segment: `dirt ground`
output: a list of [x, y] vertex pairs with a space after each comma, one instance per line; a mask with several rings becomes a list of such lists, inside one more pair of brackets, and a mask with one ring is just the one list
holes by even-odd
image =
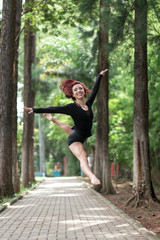
[[[160, 204], [152, 202], [149, 207], [137, 207], [135, 210], [135, 207], [127, 206], [126, 208], [126, 204], [129, 199], [133, 196], [132, 193], [132, 184], [131, 182], [127, 182], [121, 179], [122, 180], [118, 180], [117, 184], [113, 183], [116, 191], [116, 194], [112, 195], [105, 195], [106, 198], [119, 208], [123, 210], [126, 214], [135, 219], [139, 221], [144, 227], [150, 231], [154, 232], [156, 235], [160, 237]], [[160, 189], [156, 189], [155, 192], [157, 197], [160, 199]]]

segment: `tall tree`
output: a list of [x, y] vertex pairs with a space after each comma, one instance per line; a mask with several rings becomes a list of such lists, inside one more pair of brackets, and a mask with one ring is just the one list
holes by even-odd
[[[15, 102], [13, 103], [13, 99], [15, 100], [16, 79], [17, 69], [17, 57], [18, 43], [14, 40], [16, 40], [16, 34], [19, 27], [21, 3], [17, 4], [18, 1], [14, 0], [4, 0], [3, 3], [2, 28], [1, 29], [1, 47], [0, 70], [0, 86], [1, 84], [0, 93], [0, 119], [1, 117], [0, 126], [0, 195], [3, 197], [12, 195], [14, 191], [12, 182], [12, 154], [14, 151], [14, 158], [15, 164], [13, 164], [15, 167], [17, 157], [15, 156], [16, 148], [12, 143], [13, 138], [15, 142], [16, 132], [16, 126], [13, 125], [13, 121], [16, 121], [16, 106]], [[17, 180], [17, 171], [14, 175]], [[14, 119], [12, 119], [12, 115], [14, 112]], [[13, 146], [14, 146], [14, 150], [12, 152]], [[12, 135], [12, 129], [14, 133]], [[18, 181], [15, 180], [14, 183]], [[14, 126], [14, 129], [11, 127]]]
[[[32, 78], [32, 65], [35, 64], [35, 35], [32, 31], [29, 19], [25, 21], [24, 42], [24, 105], [33, 107], [34, 105], [35, 94], [33, 89]], [[28, 113], [24, 112], [24, 126], [23, 133], [22, 154], [22, 160], [21, 169], [22, 185], [25, 187], [29, 185], [29, 182], [33, 182], [34, 180], [34, 174], [33, 153], [33, 133], [34, 115], [28, 115]], [[26, 0], [26, 3], [29, 3], [29, 0]]]
[[[109, 95], [108, 90], [109, 82], [108, 71], [107, 74], [102, 78], [97, 98], [97, 136], [96, 141], [95, 162], [95, 166], [94, 170], [97, 177], [101, 180], [102, 184], [102, 186], [101, 191], [107, 193], [113, 193], [114, 191], [111, 180], [110, 170], [109, 157], [108, 143], [109, 125], [109, 114], [108, 103]], [[98, 58], [98, 72], [99, 72], [103, 69], [109, 68], [108, 55], [108, 53], [106, 53], [106, 47], [108, 43], [108, 36], [107, 25], [105, 16], [110, 13], [109, 12], [109, 8], [106, 0], [101, 0], [100, 3], [100, 22], [99, 35]], [[100, 190], [99, 187], [95, 187], [95, 189]]]
[[21, 19], [22, 6], [22, 2], [21, 0], [17, 1], [19, 0], [15, 1], [15, 8], [16, 12], [15, 21], [15, 38], [14, 57], [13, 76], [13, 97], [12, 116], [12, 179], [14, 191], [15, 193], [20, 191], [20, 183], [18, 175], [18, 169], [17, 150], [17, 91], [18, 71], [18, 57], [19, 39], [20, 35]]
[[148, 85], [147, 62], [147, 0], [136, 0], [135, 3], [135, 44], [134, 67], [134, 129], [133, 146], [134, 150], [133, 155], [133, 182], [134, 198], [134, 202], [137, 205], [143, 202], [149, 201], [152, 199], [157, 201], [152, 184], [151, 178], [150, 159], [148, 127], [148, 112], [149, 108], [148, 91]]
[[[34, 174], [34, 115], [31, 115], [29, 119], [29, 130], [28, 128], [29, 134], [29, 168], [29, 182], [33, 182], [35, 181]], [[31, 47], [32, 54], [31, 59], [31, 63], [32, 67], [31, 70], [33, 69], [34, 71], [36, 64], [36, 34], [32, 32], [31, 35], [31, 43], [32, 43], [30, 47]], [[30, 101], [30, 106], [34, 106], [35, 98], [35, 85], [33, 81], [33, 77], [32, 76], [31, 83]]]

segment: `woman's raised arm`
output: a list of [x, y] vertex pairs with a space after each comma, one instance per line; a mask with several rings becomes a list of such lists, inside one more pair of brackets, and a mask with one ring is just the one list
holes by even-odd
[[91, 94], [86, 102], [86, 103], [90, 103], [88, 104], [92, 105], [94, 101], [98, 91], [99, 89], [101, 76], [102, 78], [108, 70], [109, 69], [104, 69], [106, 70], [101, 71], [97, 78], [95, 83], [92, 89], [92, 90]]

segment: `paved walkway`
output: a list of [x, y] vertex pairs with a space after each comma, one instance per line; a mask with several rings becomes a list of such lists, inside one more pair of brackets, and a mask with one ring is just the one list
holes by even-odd
[[152, 239], [142, 235], [141, 233], [133, 227], [133, 222], [128, 221], [125, 215], [114, 209], [114, 207], [99, 194], [90, 188], [79, 178], [47, 178], [44, 182], [40, 184], [38, 188], [32, 191], [21, 200], [20, 200], [1, 213], [0, 214], [0, 240], [28, 240], [26, 239], [34, 240], [102, 240], [106, 239], [109, 240], [143, 240]]

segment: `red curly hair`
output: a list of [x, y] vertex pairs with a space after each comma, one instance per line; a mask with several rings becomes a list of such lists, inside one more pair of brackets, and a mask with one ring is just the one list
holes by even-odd
[[67, 80], [62, 81], [59, 86], [62, 91], [64, 92], [66, 97], [68, 98], [72, 98], [72, 100], [75, 100], [74, 96], [73, 98], [72, 87], [77, 84], [81, 84], [84, 89], [85, 93], [85, 97], [86, 97], [86, 93], [89, 92], [90, 92], [92, 91], [88, 89], [84, 84], [79, 81], [69, 79], [65, 79]]

